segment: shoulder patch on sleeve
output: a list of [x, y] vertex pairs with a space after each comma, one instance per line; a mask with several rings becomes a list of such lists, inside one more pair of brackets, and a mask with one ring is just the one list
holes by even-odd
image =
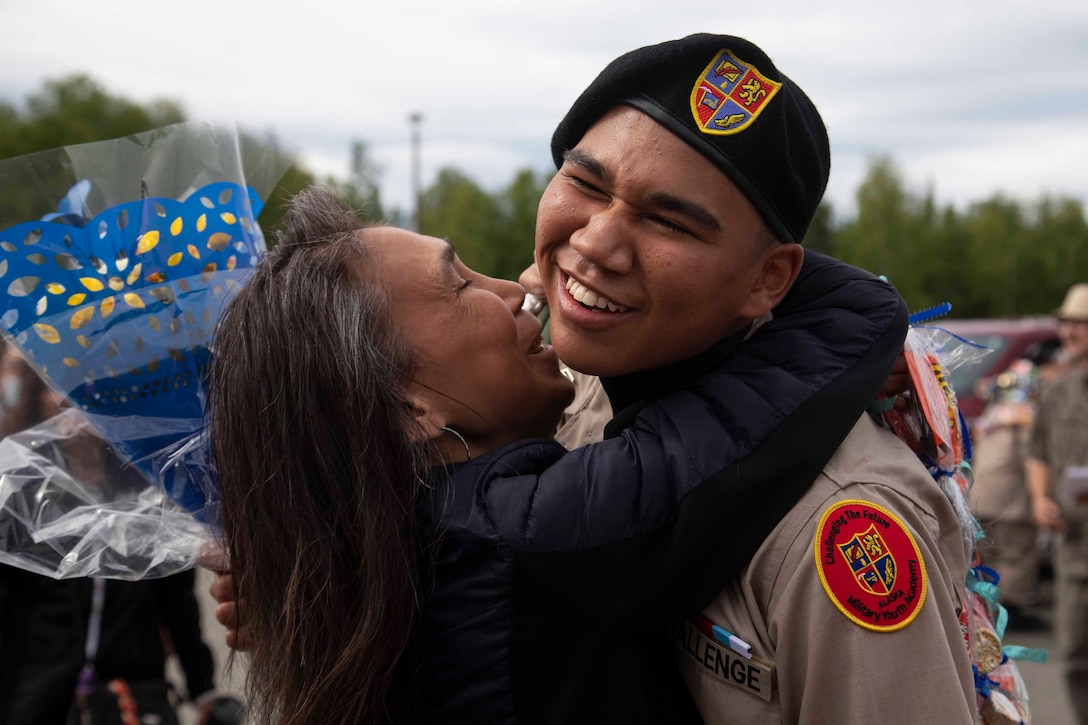
[[911, 533], [898, 517], [882, 507], [864, 500], [847, 500], [832, 504], [822, 513], [814, 543], [815, 562], [822, 586], [832, 602], [847, 618], [864, 628], [879, 632], [896, 631], [909, 625], [919, 613], [926, 597], [928, 583], [922, 555]]

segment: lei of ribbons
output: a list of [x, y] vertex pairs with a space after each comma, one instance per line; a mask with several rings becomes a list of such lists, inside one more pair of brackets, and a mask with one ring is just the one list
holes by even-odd
[[977, 544], [985, 535], [969, 509], [966, 496], [973, 480], [970, 463], [972, 456], [970, 434], [958, 404], [949, 373], [961, 365], [974, 363], [992, 350], [928, 323], [952, 310], [947, 303], [912, 314], [904, 349], [911, 377], [911, 389], [897, 397], [905, 398], [906, 405], [896, 405], [896, 397], [879, 399], [871, 409], [882, 416], [884, 425], [906, 442], [926, 466], [936, 483], [951, 503], [960, 522], [965, 556], [969, 564], [960, 621], [973, 672], [980, 716], [985, 725], [1030, 724], [1029, 698], [1016, 661], [1045, 662], [1046, 651], [1002, 644], [1009, 614], [999, 602], [999, 574], [981, 564]]

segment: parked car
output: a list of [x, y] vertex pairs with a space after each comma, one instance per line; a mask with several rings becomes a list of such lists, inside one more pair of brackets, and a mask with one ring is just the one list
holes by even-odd
[[969, 425], [980, 415], [987, 403], [979, 395], [978, 384], [1005, 371], [1013, 361], [1023, 358], [1031, 359], [1036, 363], [1048, 359], [1059, 346], [1057, 334], [1057, 323], [1052, 317], [1029, 317], [1016, 319], [939, 319], [927, 324], [945, 329], [973, 342], [991, 348], [992, 352], [975, 363], [964, 365], [952, 371], [951, 375], [959, 406]]

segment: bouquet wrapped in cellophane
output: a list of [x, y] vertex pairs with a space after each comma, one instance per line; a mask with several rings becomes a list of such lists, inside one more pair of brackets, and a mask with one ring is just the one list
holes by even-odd
[[205, 397], [213, 331], [223, 306], [265, 249], [257, 218], [266, 196], [286, 168], [281, 156], [251, 147], [233, 126], [184, 123], [120, 139], [63, 148], [0, 161], [0, 326], [10, 354], [19, 354], [65, 403], [59, 414], [0, 441], [0, 562], [57, 578], [92, 576], [135, 580], [169, 575], [193, 566], [218, 532], [218, 493], [204, 432]]

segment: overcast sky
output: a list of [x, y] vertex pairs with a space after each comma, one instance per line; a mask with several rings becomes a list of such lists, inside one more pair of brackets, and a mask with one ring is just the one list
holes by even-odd
[[391, 0], [352, 2], [254, 0], [96, 0], [0, 0], [0, 100], [20, 104], [46, 80], [83, 71], [115, 93], [143, 103], [162, 97], [179, 101], [191, 119], [238, 122], [274, 133], [316, 173], [346, 175], [351, 139], [363, 139], [383, 168], [382, 191], [386, 204], [411, 208], [409, 112], [422, 112], [424, 183], [443, 166], [455, 165], [491, 191], [509, 182], [520, 168], [552, 170], [547, 141], [573, 99], [611, 59], [632, 48], [703, 31], [741, 35], [760, 45], [816, 102], [830, 130], [833, 160], [828, 196], [842, 214], [853, 210], [853, 196], [871, 154], [890, 154], [915, 192], [932, 188], [940, 202], [963, 205], [998, 193], [1029, 201], [1049, 192], [1088, 201], [1088, 2], [1077, 0], [933, 0], [812, 3], [808, 0], [748, 3], [681, 0]]

